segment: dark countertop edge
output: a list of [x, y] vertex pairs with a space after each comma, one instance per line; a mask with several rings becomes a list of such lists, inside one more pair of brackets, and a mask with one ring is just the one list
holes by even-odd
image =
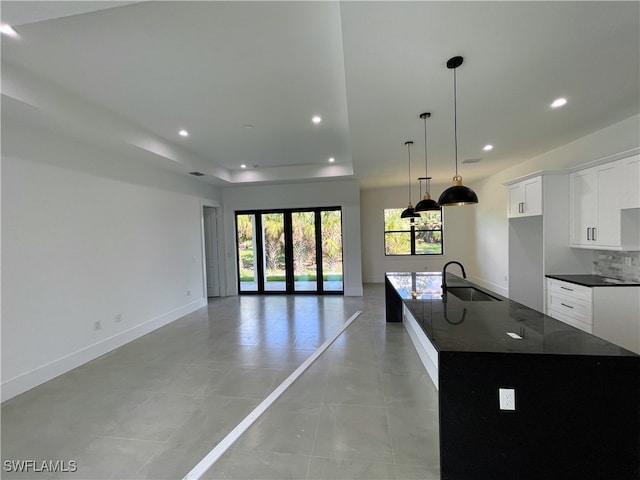
[[[600, 338], [599, 341], [610, 344], [620, 350], [614, 354], [610, 352], [594, 352], [584, 353], [551, 351], [547, 352], [523, 350], [519, 351], [489, 350], [483, 348], [479, 349], [472, 348], [460, 349], [442, 346], [438, 341], [433, 339], [415, 315], [420, 312], [415, 312], [412, 307], [427, 302], [439, 301], [434, 299], [412, 299], [400, 298], [401, 302], [409, 309], [420, 325], [420, 327], [438, 353], [472, 353], [483, 354], [487, 353], [500, 354], [556, 355], [582, 357], [598, 357], [633, 358], [638, 362], [640, 355]], [[553, 322], [588, 336], [599, 338], [592, 334], [587, 333], [580, 330], [556, 319], [494, 292], [479, 286], [468, 280], [460, 277], [455, 274], [447, 272], [447, 281], [450, 286], [472, 286], [477, 288], [482, 291], [489, 292], [506, 303], [534, 313], [534, 316], [539, 316]], [[438, 273], [436, 272], [386, 272], [384, 276], [403, 275], [409, 275], [412, 273]], [[549, 275], [549, 277], [557, 277], [557, 275]]]
[[604, 281], [603, 279], [608, 277], [592, 274], [546, 274], [545, 277], [563, 281], [570, 283], [588, 287], [640, 287], [640, 282], [636, 283], [634, 282], [628, 283], [612, 283]]
[[[462, 350], [448, 347], [444, 347], [433, 340], [429, 334], [421, 327], [424, 333], [436, 351], [440, 354], [452, 353], [453, 354], [486, 354], [507, 355], [558, 356], [582, 358], [587, 357], [633, 358], [639, 361], [640, 355], [627, 349], [618, 345], [612, 344], [620, 350], [615, 354], [608, 352], [593, 352], [587, 353], [565, 352], [556, 351], [550, 352], [533, 351], [529, 350], [513, 351], [508, 351], [504, 350], [500, 351], [473, 347]], [[414, 310], [422, 302], [434, 300], [404, 299], [402, 301], [407, 307], [416, 321], [420, 324], [415, 316], [420, 314], [419, 310]], [[522, 308], [535, 312], [548, 320], [560, 323], [565, 327], [575, 328], [558, 320], [524, 306], [519, 304]], [[508, 302], [514, 304], [518, 304], [508, 298], [502, 297]], [[586, 335], [595, 336], [595, 335], [584, 332]], [[603, 342], [611, 343], [603, 339], [599, 339]]]

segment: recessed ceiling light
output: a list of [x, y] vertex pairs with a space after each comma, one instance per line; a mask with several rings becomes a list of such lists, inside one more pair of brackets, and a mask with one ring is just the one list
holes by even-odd
[[17, 37], [18, 35], [17, 31], [14, 28], [7, 24], [0, 24], [0, 33], [4, 34], [11, 37]]
[[246, 169], [247, 168], [246, 164], [242, 164], [239, 166], [243, 169]]
[[484, 152], [485, 151], [491, 151], [493, 149], [493, 145], [489, 144], [488, 144], [483, 147]]
[[567, 102], [567, 100], [568, 99], [560, 97], [562, 98], [558, 98], [551, 103], [551, 107], [554, 108], [558, 108], [564, 106]]
[[247, 129], [251, 129], [255, 127], [251, 124], [245, 124], [244, 123], [243, 128]]
[[188, 131], [187, 131], [183, 129], [178, 132], [180, 136], [185, 137], [189, 136], [189, 135]]
[[320, 116], [316, 115], [311, 118], [313, 119], [311, 119], [314, 124], [318, 124], [321, 123], [322, 120]]
[[331, 157], [327, 160], [331, 163], [335, 162], [335, 158], [333, 157]]

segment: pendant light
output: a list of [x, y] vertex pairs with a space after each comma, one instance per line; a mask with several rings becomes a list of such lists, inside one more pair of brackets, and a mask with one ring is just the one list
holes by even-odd
[[427, 146], [427, 129], [426, 125], [427, 123], [426, 119], [431, 117], [430, 112], [426, 112], [419, 115], [424, 121], [424, 129], [425, 161], [425, 191], [423, 199], [417, 203], [414, 211], [418, 213], [432, 211], [438, 211], [441, 207], [430, 197], [429, 190], [430, 178], [428, 175]]
[[458, 157], [457, 134], [457, 95], [456, 72], [456, 68], [460, 66], [463, 62], [463, 57], [457, 56], [447, 60], [447, 68], [453, 69], [454, 77], [454, 130], [455, 152], [455, 160], [456, 172], [453, 178], [452, 186], [446, 189], [440, 196], [438, 202], [442, 206], [457, 206], [474, 204], [478, 203], [478, 198], [474, 191], [470, 188], [462, 185], [462, 178], [458, 173]]
[[409, 218], [412, 222], [415, 217], [420, 217], [421, 214], [415, 213], [414, 208], [411, 202], [411, 163], [410, 148], [414, 141], [408, 141], [404, 143], [407, 145], [408, 152], [409, 182], [408, 181], [409, 201], [408, 206], [401, 214], [401, 218]]

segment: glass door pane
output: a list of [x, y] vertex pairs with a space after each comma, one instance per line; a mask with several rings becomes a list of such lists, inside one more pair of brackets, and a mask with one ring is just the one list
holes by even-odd
[[318, 290], [317, 280], [316, 241], [315, 212], [292, 212], [291, 216], [292, 232], [293, 267], [294, 273], [294, 291], [309, 291], [314, 292]]
[[253, 292], [258, 291], [258, 275], [256, 267], [256, 259], [258, 258], [256, 241], [255, 236], [255, 214], [238, 214], [236, 217], [236, 223], [238, 254], [240, 285], [240, 292]]
[[285, 249], [284, 220], [284, 213], [266, 213], [261, 215], [262, 227], [262, 237], [264, 253], [264, 291], [286, 291]]
[[323, 291], [343, 291], [343, 271], [342, 248], [341, 210], [326, 210], [320, 213], [321, 219], [322, 249]]

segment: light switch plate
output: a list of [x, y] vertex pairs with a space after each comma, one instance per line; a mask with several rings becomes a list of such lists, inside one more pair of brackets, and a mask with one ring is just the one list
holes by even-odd
[[499, 398], [499, 406], [500, 410], [513, 411], [516, 409], [515, 404], [515, 389], [511, 388], [498, 388]]

